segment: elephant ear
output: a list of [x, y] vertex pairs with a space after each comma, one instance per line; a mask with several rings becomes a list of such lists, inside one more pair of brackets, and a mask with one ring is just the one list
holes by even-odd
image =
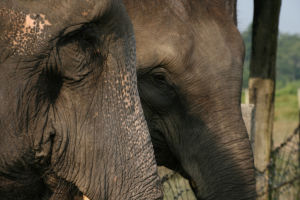
[[225, 0], [225, 6], [226, 10], [230, 15], [234, 21], [235, 25], [237, 25], [237, 14], [236, 10], [237, 12], [236, 6], [237, 8], [237, 0]]

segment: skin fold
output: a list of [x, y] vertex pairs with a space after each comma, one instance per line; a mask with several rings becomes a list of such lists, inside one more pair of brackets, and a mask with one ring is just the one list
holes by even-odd
[[163, 165], [177, 171], [190, 180], [191, 184], [198, 199], [233, 200], [255, 199], [255, 186], [253, 157], [245, 126], [241, 115], [240, 100], [242, 80], [242, 68], [244, 56], [244, 45], [236, 26], [236, 0], [155, 0], [151, 1], [141, 0], [124, 0], [125, 5], [133, 24], [136, 38], [137, 54], [138, 86], [143, 108], [150, 132], [158, 165]]
[[0, 5], [0, 127], [0, 198], [8, 200], [49, 200], [72, 199], [74, 195], [83, 194], [91, 200], [114, 199], [130, 200], [135, 199], [160, 199], [161, 195], [153, 149], [138, 93], [136, 71], [135, 40], [132, 26], [122, 2], [118, 0], [45, 0], [41, 1], [21, 0], [1, 0]]

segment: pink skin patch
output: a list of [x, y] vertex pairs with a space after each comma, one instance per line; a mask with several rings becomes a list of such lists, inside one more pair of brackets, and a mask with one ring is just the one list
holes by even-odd
[[28, 14], [25, 19], [24, 28], [22, 29], [23, 33], [29, 33], [33, 31], [34, 32], [38, 34], [41, 34], [44, 29], [45, 26], [50, 26], [51, 24], [46, 18], [44, 14], [40, 14], [40, 22], [36, 19], [35, 19], [30, 16], [38, 16], [34, 14], [32, 15]]
[[40, 47], [49, 39], [50, 35], [46, 33], [45, 28], [52, 25], [47, 18], [45, 14], [26, 14], [22, 12], [18, 12], [10, 9], [0, 9], [0, 18], [5, 18], [7, 23], [6, 28], [1, 35], [0, 40], [4, 41], [9, 44], [7, 48], [12, 50], [14, 55], [32, 55], [36, 49]]

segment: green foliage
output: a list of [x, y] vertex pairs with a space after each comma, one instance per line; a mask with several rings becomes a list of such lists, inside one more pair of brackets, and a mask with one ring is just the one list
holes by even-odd
[[242, 33], [243, 41], [244, 39], [245, 49], [245, 57], [243, 71], [243, 88], [248, 88], [248, 81], [250, 73], [249, 67], [250, 68], [251, 51], [252, 37], [252, 25], [250, 25], [246, 31]]
[[300, 80], [296, 81], [294, 81], [287, 83], [284, 87], [280, 87], [282, 88], [276, 90], [276, 97], [278, 97], [286, 95], [291, 95], [296, 96], [297, 94], [297, 89], [300, 88]]
[[300, 80], [300, 36], [296, 35], [282, 34], [280, 34], [278, 41], [277, 62], [277, 75], [278, 79], [277, 79], [280, 83], [281, 84], [277, 86], [283, 86], [290, 81]]
[[[276, 87], [281, 88], [285, 87], [289, 82], [293, 81], [300, 80], [300, 35], [293, 35], [280, 33], [278, 38], [277, 59], [277, 64], [276, 69], [277, 73], [276, 78]], [[246, 31], [241, 34], [244, 40], [246, 52], [245, 59], [243, 77], [243, 88], [248, 88], [249, 69], [251, 54], [251, 33], [252, 35], [251, 24]]]

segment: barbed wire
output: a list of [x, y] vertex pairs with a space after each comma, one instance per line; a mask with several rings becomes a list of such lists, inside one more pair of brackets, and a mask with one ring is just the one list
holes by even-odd
[[[294, 131], [286, 140], [273, 150], [271, 152], [270, 161], [266, 168], [262, 171], [256, 170], [256, 174], [257, 178], [263, 178], [267, 184], [257, 190], [257, 197], [264, 196], [267, 192], [271, 195], [272, 199], [281, 199], [280, 196], [288, 191], [290, 192], [289, 200], [300, 200], [299, 194], [300, 195], [299, 189], [300, 187], [300, 123]], [[267, 171], [270, 175], [266, 176]], [[268, 187], [268, 190], [266, 191], [265, 187]]]
[[[291, 193], [288, 200], [298, 200], [300, 199], [298, 191], [300, 187], [300, 165], [299, 161], [300, 149], [299, 143], [300, 137], [300, 123], [298, 126], [289, 137], [288, 137], [277, 147], [272, 150], [271, 153], [270, 161], [266, 168], [262, 171], [256, 170], [256, 177], [265, 179], [269, 190], [266, 191], [265, 186], [258, 189], [257, 193], [257, 197], [264, 196], [267, 192], [271, 195], [273, 200], [281, 199], [279, 196], [287, 192]], [[166, 200], [180, 200], [195, 200], [192, 189], [187, 182], [182, 182], [179, 177], [180, 175], [173, 171], [169, 171], [160, 177], [164, 186], [164, 192], [168, 194], [163, 198]], [[266, 172], [269, 172], [269, 175], [267, 176]], [[299, 136], [298, 139], [294, 137]]]

